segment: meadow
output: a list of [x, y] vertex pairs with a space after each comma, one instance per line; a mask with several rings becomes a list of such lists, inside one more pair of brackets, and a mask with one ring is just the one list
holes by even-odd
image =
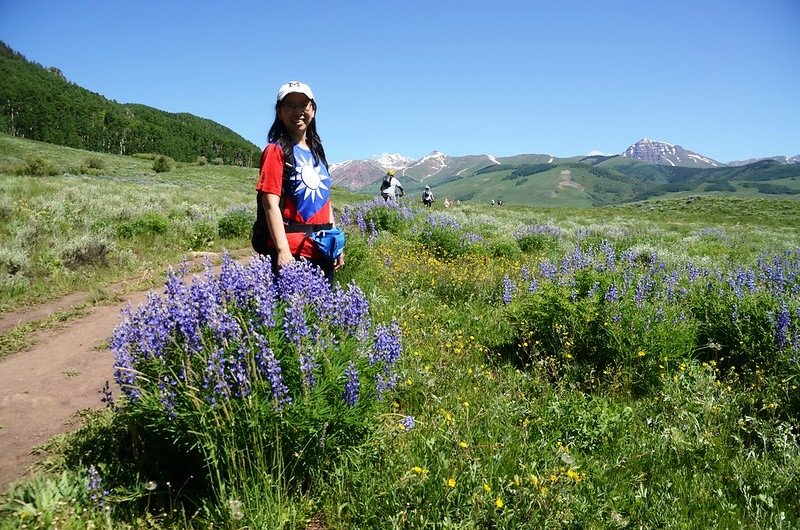
[[[146, 305], [128, 310], [108, 340], [118, 369], [98, 411], [86, 414], [82, 428], [54, 439], [46, 449], [51, 456], [37, 476], [13, 486], [0, 503], [0, 528], [461, 528], [797, 528], [800, 523], [800, 395], [798, 391], [800, 332], [800, 204], [796, 201], [689, 196], [593, 209], [500, 207], [463, 203], [458, 208], [425, 210], [414, 204], [391, 205], [334, 189], [337, 220], [347, 233], [346, 265], [329, 290], [309, 268], [296, 267], [275, 281], [263, 259], [246, 259], [252, 220], [254, 169], [185, 164], [163, 174], [152, 171], [153, 160], [33, 147], [59, 174], [44, 176], [18, 174], [31, 144], [2, 137], [0, 194], [0, 291], [4, 313], [76, 290], [102, 290], [108, 283], [129, 280], [132, 288], [156, 287]], [[221, 253], [221, 273], [176, 266], [192, 251]], [[8, 332], [0, 340], [8, 355], [22, 350], [24, 341]]]

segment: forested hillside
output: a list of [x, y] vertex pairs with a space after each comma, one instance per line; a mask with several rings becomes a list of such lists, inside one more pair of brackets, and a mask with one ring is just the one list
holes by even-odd
[[201, 155], [210, 161], [252, 167], [259, 162], [260, 148], [229, 129], [213, 121], [186, 113], [169, 113], [140, 104], [118, 103], [68, 81], [57, 68], [46, 68], [29, 60], [0, 41], [0, 131], [16, 136], [87, 150], [117, 154], [156, 153], [171, 157], [178, 161], [195, 162]]

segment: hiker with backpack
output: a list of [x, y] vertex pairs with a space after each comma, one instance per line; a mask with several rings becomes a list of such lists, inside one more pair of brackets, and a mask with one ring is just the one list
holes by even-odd
[[433, 195], [429, 185], [426, 185], [422, 195], [422, 201], [426, 208], [430, 208], [435, 199]]
[[395, 199], [404, 195], [404, 190], [402, 185], [399, 180], [395, 176], [395, 170], [389, 169], [385, 175], [380, 187], [381, 195], [385, 202], [397, 200]]
[[[262, 153], [257, 186], [257, 218], [253, 230], [252, 244], [256, 252], [271, 257], [273, 272], [277, 275], [281, 267], [295, 260], [307, 260], [319, 267], [332, 287], [334, 279], [334, 272], [344, 266], [343, 233], [334, 227], [333, 209], [330, 198], [331, 181], [324, 149], [318, 133], [315, 118], [317, 105], [310, 87], [304, 83], [293, 81], [280, 86], [275, 107], [275, 119], [268, 133], [268, 144]], [[326, 255], [327, 246], [314, 242], [321, 235], [336, 234], [335, 242], [329, 237], [325, 240], [336, 249], [330, 255]]]

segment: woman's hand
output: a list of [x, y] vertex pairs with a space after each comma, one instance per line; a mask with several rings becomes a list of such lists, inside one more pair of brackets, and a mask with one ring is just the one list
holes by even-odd
[[287, 247], [279, 251], [278, 250], [277, 261], [278, 267], [281, 267], [295, 260], [287, 244]]
[[343, 267], [345, 261], [344, 258], [344, 252], [342, 252], [336, 259], [334, 262], [334, 270], [338, 270]]

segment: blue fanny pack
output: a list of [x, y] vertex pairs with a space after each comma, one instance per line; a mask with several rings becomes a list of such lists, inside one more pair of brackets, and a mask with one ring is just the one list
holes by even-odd
[[321, 252], [328, 260], [333, 261], [337, 259], [343, 252], [345, 245], [345, 234], [340, 228], [334, 228], [327, 230], [321, 230], [309, 234], [309, 237], [314, 240], [318, 248]]

